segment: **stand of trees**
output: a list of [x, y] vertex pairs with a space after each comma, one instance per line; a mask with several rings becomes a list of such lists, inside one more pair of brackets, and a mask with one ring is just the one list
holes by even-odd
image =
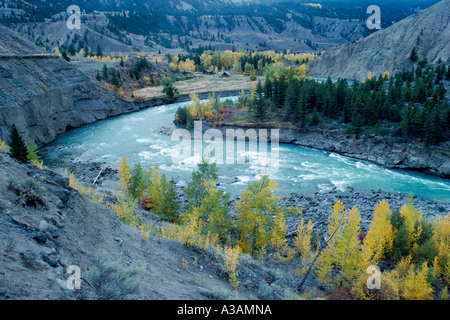
[[256, 96], [263, 94], [266, 107], [262, 113], [260, 106], [255, 119], [259, 120], [273, 118], [279, 121], [289, 121], [295, 124], [300, 128], [322, 124], [332, 121], [347, 124], [347, 134], [360, 134], [365, 128], [376, 129], [382, 124], [396, 127], [395, 135], [410, 139], [421, 139], [428, 145], [437, 144], [448, 139], [450, 124], [450, 109], [445, 95], [446, 91], [442, 81], [450, 79], [450, 66], [440, 65], [436, 67], [423, 67], [419, 66], [414, 70], [400, 72], [390, 78], [387, 72], [382, 76], [376, 77], [369, 74], [366, 80], [361, 83], [355, 81], [349, 86], [346, 80], [340, 79], [334, 82], [329, 78], [322, 83], [312, 80], [302, 79], [284, 74], [266, 78], [264, 85], [256, 87]]

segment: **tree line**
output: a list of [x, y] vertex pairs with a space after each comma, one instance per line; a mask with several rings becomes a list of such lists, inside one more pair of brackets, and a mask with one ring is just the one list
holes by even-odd
[[302, 128], [324, 124], [334, 121], [347, 125], [347, 134], [358, 134], [367, 129], [378, 129], [383, 125], [395, 128], [395, 136], [411, 139], [422, 139], [428, 146], [447, 140], [450, 126], [450, 109], [445, 95], [446, 91], [443, 82], [450, 80], [450, 67], [442, 64], [435, 67], [429, 66], [419, 66], [409, 71], [402, 71], [391, 77], [386, 73], [376, 78], [370, 73], [366, 80], [360, 83], [354, 80], [350, 86], [345, 79], [339, 79], [334, 82], [329, 78], [323, 82], [291, 76], [284, 72], [265, 79], [264, 83], [259, 82], [256, 86], [251, 110], [254, 118], [259, 121], [274, 119], [281, 121], [288, 121]]

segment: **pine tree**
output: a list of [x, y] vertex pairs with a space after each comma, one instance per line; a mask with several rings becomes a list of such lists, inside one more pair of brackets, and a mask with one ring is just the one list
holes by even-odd
[[260, 80], [259, 79], [256, 86], [256, 90], [254, 100], [254, 116], [255, 116], [257, 120], [262, 121], [260, 122], [264, 121], [266, 114], [266, 104], [265, 102], [263, 88]]
[[108, 68], [106, 64], [104, 64], [103, 67], [102, 71], [103, 77], [103, 78], [106, 82], [108, 79]]
[[27, 146], [20, 134], [15, 124], [13, 123], [10, 130], [10, 141], [9, 145], [10, 149], [10, 152], [13, 158], [17, 159], [19, 162], [26, 163], [28, 162], [28, 153]]
[[414, 62], [417, 62], [419, 58], [418, 55], [416, 48], [417, 47], [414, 47], [410, 55], [409, 59]]
[[62, 53], [62, 57], [67, 61], [70, 62], [71, 60], [69, 56], [68, 56], [66, 51], [63, 51]]
[[298, 93], [298, 81], [292, 78], [289, 82], [286, 92], [285, 104], [286, 106], [286, 113], [285, 120], [288, 121], [291, 119], [292, 114], [293, 114], [299, 98]]
[[99, 43], [97, 46], [97, 51], [96, 55], [99, 57], [103, 57], [103, 53]]
[[128, 191], [130, 196], [134, 199], [140, 200], [144, 193], [145, 188], [146, 186], [145, 177], [145, 173], [140, 163], [138, 162], [133, 168], [131, 172], [131, 177], [129, 183]]
[[296, 106], [294, 114], [294, 118], [300, 128], [302, 128], [305, 126], [306, 122], [306, 111], [304, 105], [303, 98], [300, 98]]
[[352, 116], [351, 97], [347, 98], [346, 97], [342, 112], [342, 122], [347, 123], [349, 123], [351, 120]]
[[272, 100], [273, 89], [273, 85], [271, 80], [270, 77], [268, 77], [265, 79], [264, 86], [264, 98], [267, 100]]
[[179, 211], [180, 205], [177, 198], [177, 194], [175, 188], [175, 182], [173, 178], [168, 182], [164, 173], [161, 178], [162, 182], [162, 187], [164, 191], [163, 200], [159, 208], [159, 212], [169, 218], [173, 222], [177, 222], [179, 215]]
[[311, 119], [310, 120], [309, 124], [312, 126], [314, 126], [319, 124], [319, 118], [317, 110], [317, 108], [314, 108]]

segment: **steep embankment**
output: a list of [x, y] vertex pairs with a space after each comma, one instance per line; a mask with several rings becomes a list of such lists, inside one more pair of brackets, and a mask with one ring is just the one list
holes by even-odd
[[443, 0], [435, 5], [411, 16], [387, 28], [376, 32], [354, 43], [341, 46], [331, 49], [321, 56], [308, 63], [309, 76], [341, 78], [363, 80], [367, 77], [369, 72], [377, 76], [387, 71], [392, 74], [403, 69], [411, 69], [414, 64], [409, 58], [414, 46], [418, 53], [419, 59], [427, 59], [429, 63], [437, 63], [440, 59], [445, 63], [450, 63], [450, 0]]
[[58, 135], [73, 127], [78, 127], [104, 118], [136, 110], [140, 107], [131, 103], [125, 102], [75, 68], [63, 59], [57, 56], [47, 54], [12, 31], [0, 25], [0, 138], [7, 139], [9, 128], [12, 123], [16, 125], [27, 140], [33, 139], [40, 145], [51, 142]]
[[[120, 292], [126, 283], [113, 284], [107, 274], [100, 278], [110, 289], [103, 287], [89, 277], [86, 271], [94, 269], [96, 256], [104, 256], [125, 268], [141, 268], [135, 278], [140, 282], [140, 291], [125, 298], [138, 299], [203, 299], [218, 298], [217, 294], [228, 294], [231, 298], [232, 290], [227, 278], [217, 266], [213, 254], [209, 256], [205, 251], [187, 247], [177, 242], [152, 236], [147, 242], [143, 240], [138, 230], [125, 224], [117, 219], [114, 214], [103, 205], [93, 203], [68, 186], [68, 179], [48, 170], [41, 170], [33, 166], [20, 164], [4, 153], [0, 154], [0, 299], [94, 299], [105, 298], [105, 292]], [[71, 291], [67, 287], [67, 268], [70, 264], [80, 266], [82, 281], [80, 290]], [[256, 298], [240, 288], [238, 299]]]

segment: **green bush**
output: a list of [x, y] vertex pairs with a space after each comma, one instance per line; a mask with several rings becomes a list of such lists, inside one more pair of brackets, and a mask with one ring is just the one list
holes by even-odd
[[95, 258], [93, 267], [86, 273], [86, 276], [91, 285], [95, 288], [97, 293], [101, 299], [108, 300], [123, 300], [129, 295], [139, 293], [141, 282], [137, 278], [142, 269], [138, 268], [123, 268], [119, 263], [112, 261], [104, 255], [97, 255]]

